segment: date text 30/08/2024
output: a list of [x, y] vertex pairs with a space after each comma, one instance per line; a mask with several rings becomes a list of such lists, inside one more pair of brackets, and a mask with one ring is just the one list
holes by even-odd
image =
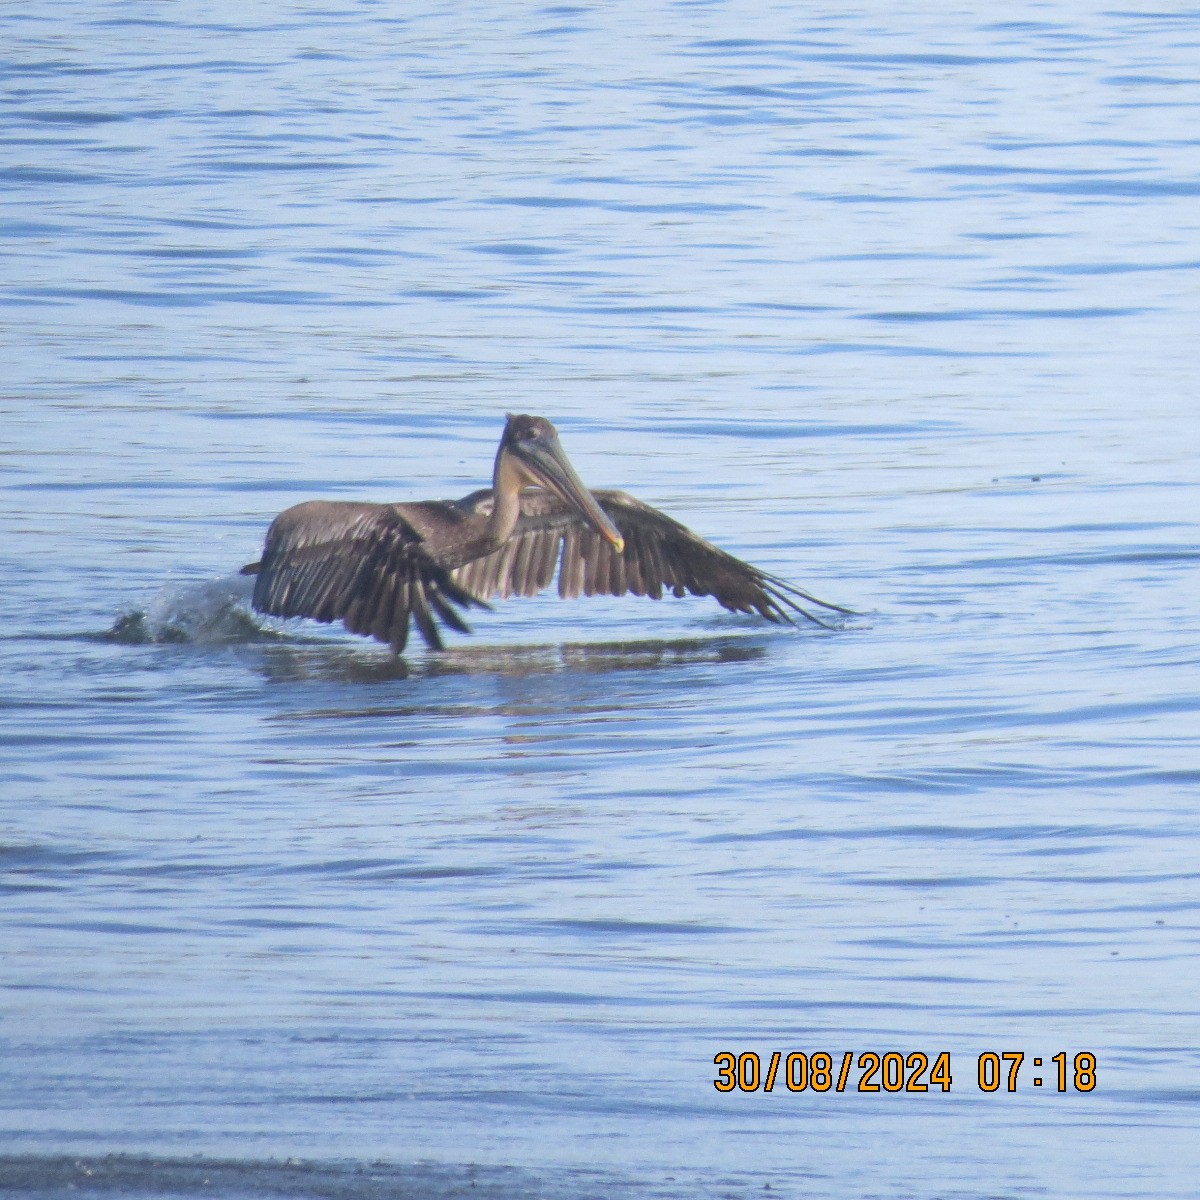
[[[950, 1052], [944, 1051], [932, 1056], [923, 1052], [844, 1052], [839, 1056], [824, 1052], [772, 1052], [766, 1057], [754, 1052], [720, 1051], [712, 1059], [719, 1070], [713, 1086], [720, 1092], [772, 1092], [779, 1081], [790, 1092], [819, 1092], [906, 1093], [950, 1092], [953, 1081]], [[1046, 1075], [1033, 1075], [1029, 1082], [1035, 1089], [1048, 1085], [1058, 1092], [1091, 1092], [1097, 1085], [1097, 1063], [1095, 1054], [1084, 1050], [1071, 1056], [1062, 1051], [1049, 1057]], [[984, 1051], [976, 1057], [976, 1084], [986, 1094], [999, 1091], [1016, 1092], [1026, 1053]], [[1032, 1069], [1043, 1068], [1043, 1057], [1032, 1057]]]

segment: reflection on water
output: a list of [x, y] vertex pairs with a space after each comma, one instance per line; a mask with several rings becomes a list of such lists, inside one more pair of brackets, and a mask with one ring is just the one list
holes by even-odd
[[329, 682], [380, 682], [460, 676], [536, 677], [564, 672], [598, 674], [627, 671], [646, 671], [685, 667], [700, 664], [746, 663], [763, 657], [767, 650], [749, 637], [716, 636], [701, 638], [548, 645], [459, 646], [412, 661], [379, 650], [340, 646], [313, 647], [277, 646], [263, 653], [260, 663], [264, 677], [274, 682], [291, 682], [307, 679]]

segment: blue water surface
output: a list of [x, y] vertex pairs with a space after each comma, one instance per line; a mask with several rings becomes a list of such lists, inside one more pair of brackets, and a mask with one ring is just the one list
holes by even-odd
[[[1173, 6], [671, 2], [554, 5], [37, 1], [0, 10], [0, 343], [0, 787], [0, 1182], [17, 1194], [639, 1196], [1194, 1198], [1200, 1062], [1199, 360], [1200, 294], [1200, 12]], [[699, 601], [515, 599], [473, 619], [474, 636], [401, 660], [328, 626], [256, 623], [237, 577], [274, 514], [300, 499], [456, 497], [486, 483], [505, 410], [550, 416], [583, 478], [658, 505], [727, 549], [861, 614], [834, 631], [777, 629]], [[844, 1092], [715, 1090], [719, 1052], [757, 1052], [950, 1054], [950, 1092]], [[979, 1089], [976, 1063], [983, 1053], [1024, 1053], [1015, 1091]], [[1075, 1054], [1096, 1056], [1095, 1088], [1076, 1089]], [[1051, 1056], [1072, 1064], [1060, 1093]]]

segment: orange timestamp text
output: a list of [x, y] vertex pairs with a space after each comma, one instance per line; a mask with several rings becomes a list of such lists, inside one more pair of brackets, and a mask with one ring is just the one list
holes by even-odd
[[[719, 1051], [712, 1060], [718, 1071], [713, 1083], [718, 1092], [773, 1092], [778, 1084], [790, 1092], [928, 1093], [932, 1091], [950, 1092], [954, 1081], [950, 1053], [847, 1051], [840, 1053], [794, 1051], [786, 1054], [777, 1050], [761, 1056], [755, 1051]], [[984, 1051], [975, 1056], [975, 1081], [980, 1092], [1016, 1092], [1026, 1058], [1033, 1062], [1026, 1075], [1032, 1088], [1048, 1085], [1059, 1092], [1092, 1092], [1097, 1084], [1097, 1056], [1087, 1050], [1070, 1055], [1065, 1050], [1044, 1058], [1016, 1051]], [[1034, 1074], [1045, 1062], [1050, 1064], [1042, 1074]]]

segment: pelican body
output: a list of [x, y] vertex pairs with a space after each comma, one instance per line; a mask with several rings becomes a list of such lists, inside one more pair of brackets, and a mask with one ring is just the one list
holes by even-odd
[[827, 623], [799, 604], [799, 600], [842, 614], [850, 611], [825, 602], [720, 550], [666, 515], [620, 491], [589, 491], [578, 477], [561, 446], [554, 426], [542, 417], [509, 414], [495, 459], [492, 486], [457, 500], [390, 504], [313, 500], [291, 507], [275, 518], [268, 531], [261, 560], [241, 569], [256, 577], [252, 603], [257, 611], [281, 617], [305, 616], [326, 623], [341, 620], [347, 630], [387, 643], [395, 655], [404, 651], [413, 621], [430, 649], [444, 649], [437, 621], [460, 632], [470, 632], [459, 610], [489, 607], [490, 597], [532, 596], [552, 583], [557, 569], [559, 596], [631, 593], [660, 599], [664, 591], [712, 596], [728, 610], [758, 614], [771, 622], [794, 624], [793, 613], [822, 626]]

